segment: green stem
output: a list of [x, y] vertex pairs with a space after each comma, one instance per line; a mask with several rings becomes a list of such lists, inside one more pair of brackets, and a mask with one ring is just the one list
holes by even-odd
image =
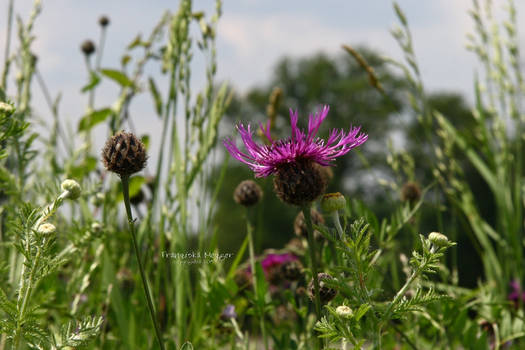
[[261, 311], [259, 308], [259, 296], [257, 286], [257, 282], [255, 266], [255, 258], [253, 240], [253, 228], [250, 221], [248, 214], [248, 209], [246, 209], [247, 234], [248, 236], [249, 254], [250, 264], [253, 278], [253, 282], [254, 296], [256, 304], [256, 309], [259, 317], [261, 334], [263, 338], [264, 342], [265, 349], [268, 350], [268, 341], [266, 336], [266, 332], [264, 318], [264, 310]]
[[35, 270], [37, 269], [39, 262], [41, 254], [41, 249], [38, 247], [28, 280], [28, 285], [24, 289], [25, 282], [24, 274], [22, 274], [22, 285], [20, 289], [20, 293], [24, 290], [24, 294], [21, 302], [21, 306], [18, 313], [17, 327], [15, 332], [13, 349], [19, 349], [20, 343], [20, 339], [22, 332], [22, 325], [24, 320], [26, 309], [33, 287]]
[[129, 227], [133, 245], [141, 276], [142, 283], [148, 306], [151, 318], [154, 325], [156, 336], [161, 350], [165, 349], [162, 339], [159, 327], [155, 316], [155, 312], [153, 307], [152, 298], [146, 278], [140, 257], [140, 255], [136, 240], [136, 236], [134, 222], [132, 215], [130, 204], [129, 195], [129, 177], [125, 176], [121, 178], [123, 193], [124, 200]]
[[[315, 296], [314, 298], [316, 317], [317, 321], [321, 319], [321, 306], [319, 290], [320, 290], [318, 276], [317, 262], [316, 251], [316, 242], [314, 236], [311, 213], [311, 203], [302, 206], [302, 210], [305, 218], [305, 222], [307, 227], [308, 237], [308, 246], [310, 254], [312, 275], [313, 275], [314, 288], [314, 292]], [[317, 338], [316, 343], [316, 348], [320, 347], [319, 341]]]

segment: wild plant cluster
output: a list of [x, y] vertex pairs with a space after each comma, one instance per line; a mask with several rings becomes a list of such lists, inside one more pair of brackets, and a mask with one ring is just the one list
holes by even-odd
[[[476, 54], [483, 69], [474, 82], [475, 102], [468, 128], [462, 128], [430, 105], [415, 54], [408, 21], [398, 4], [393, 4], [400, 25], [391, 31], [404, 54], [404, 61], [383, 60], [402, 71], [410, 112], [418, 118], [426, 164], [417, 164], [410, 153], [392, 149], [387, 161], [393, 176], [378, 183], [383, 191], [401, 191], [401, 199], [392, 205], [388, 216], [374, 214], [363, 199], [325, 191], [333, 176], [331, 168], [342, 157], [354, 157], [365, 168], [370, 165], [360, 152], [370, 136], [358, 126], [345, 129], [323, 130], [322, 123], [338, 105], [320, 107], [307, 121], [294, 108], [290, 110], [291, 133], [276, 121], [289, 118], [277, 112], [285, 90], [276, 89], [268, 101], [267, 120], [260, 120], [260, 130], [245, 123], [225, 124], [233, 89], [216, 81], [217, 63], [216, 42], [223, 3], [217, 0], [213, 15], [195, 10], [191, 0], [180, 0], [177, 12], [166, 12], [147, 36], [131, 40], [116, 70], [102, 64], [106, 36], [111, 34], [111, 18], [99, 17], [100, 42], [85, 41], [80, 48], [86, 62], [88, 81], [78, 83], [86, 99], [86, 112], [75, 126], [65, 124], [60, 113], [60, 95], [52, 97], [39, 70], [39, 58], [33, 50], [34, 27], [43, 6], [36, 0], [29, 18], [14, 17], [14, 0], [7, 5], [7, 39], [0, 89], [0, 349], [445, 349], [519, 349], [524, 346], [523, 237], [525, 189], [523, 163], [524, 83], [518, 45], [517, 17], [513, 1], [506, 2], [507, 19], [500, 23], [493, 13], [493, 3], [474, 0], [470, 14], [476, 26], [467, 46]], [[283, 207], [292, 207], [298, 216], [290, 224], [296, 235], [286, 244], [263, 252], [256, 250], [257, 235], [273, 233], [259, 231], [261, 201], [267, 196], [278, 196]], [[228, 190], [243, 213], [244, 238], [235, 252], [220, 249], [218, 216], [220, 190]], [[160, 150], [150, 147], [150, 136], [134, 129], [132, 102], [140, 94], [150, 94], [159, 127]], [[459, 240], [473, 246], [483, 274], [475, 287], [461, 285], [459, 255], [463, 250]], [[368, 77], [371, 91], [390, 99], [373, 67], [352, 46], [343, 47]], [[472, 174], [482, 179], [495, 203], [491, 218], [484, 215], [470, 181]], [[225, 188], [231, 163], [239, 161], [255, 174], [232, 188]], [[97, 104], [96, 93], [102, 81], [111, 81], [118, 90], [117, 99], [110, 105]], [[43, 122], [31, 99], [36, 90], [44, 95], [53, 121]], [[436, 228], [429, 232], [421, 232], [422, 208], [431, 208]], [[201, 91], [192, 92], [194, 74], [204, 74], [207, 82]], [[431, 181], [422, 185], [418, 180], [418, 169], [430, 169]], [[152, 66], [164, 74], [161, 85], [146, 73]], [[204, 72], [193, 72], [196, 55], [204, 60]], [[101, 151], [94, 146], [101, 133], [108, 140]], [[260, 189], [270, 181], [275, 193]], [[219, 133], [229, 135], [220, 142]], [[244, 145], [238, 146], [239, 133]]]

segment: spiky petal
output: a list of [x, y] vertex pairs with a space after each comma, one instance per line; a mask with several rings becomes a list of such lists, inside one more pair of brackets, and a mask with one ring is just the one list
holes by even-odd
[[299, 160], [307, 160], [315, 162], [323, 166], [329, 166], [337, 158], [347, 153], [352, 149], [361, 145], [367, 140], [368, 135], [360, 132], [360, 127], [350, 127], [348, 133], [341, 129], [331, 129], [327, 140], [317, 137], [317, 133], [329, 110], [329, 106], [323, 106], [317, 113], [309, 115], [308, 130], [304, 131], [297, 126], [298, 118], [298, 112], [290, 109], [290, 121], [292, 129], [291, 137], [276, 141], [271, 138], [269, 126], [260, 125], [261, 130], [269, 141], [270, 145], [258, 144], [253, 140], [253, 131], [250, 125], [246, 127], [241, 123], [237, 127], [246, 149], [245, 153], [240, 151], [233, 140], [228, 138], [223, 142], [226, 148], [234, 158], [248, 165], [254, 172], [256, 177], [266, 177], [277, 172], [280, 165], [288, 163], [295, 163]]

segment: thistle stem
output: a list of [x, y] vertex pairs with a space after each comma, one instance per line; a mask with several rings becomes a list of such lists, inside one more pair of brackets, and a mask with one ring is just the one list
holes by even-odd
[[265, 349], [269, 350], [264, 320], [264, 311], [261, 313], [259, 309], [259, 296], [257, 286], [257, 282], [255, 266], [255, 259], [253, 239], [253, 228], [249, 219], [248, 212], [248, 208], [246, 211], [247, 233], [248, 237], [249, 253], [250, 265], [252, 273], [253, 282], [254, 296], [257, 305], [256, 309], [259, 317], [261, 334], [263, 338]]
[[142, 264], [139, 251], [136, 240], [136, 236], [134, 222], [132, 215], [130, 204], [129, 195], [129, 177], [125, 176], [121, 178], [123, 193], [124, 200], [129, 227], [133, 245], [141, 276], [142, 283], [148, 306], [151, 318], [154, 325], [156, 336], [161, 350], [165, 350], [160, 331], [156, 318], [154, 309], [152, 301], [152, 297], [146, 278]]
[[[315, 296], [314, 298], [316, 317], [317, 321], [321, 319], [321, 305], [319, 292], [320, 290], [318, 276], [317, 262], [316, 251], [316, 240], [315, 242], [313, 227], [311, 213], [311, 203], [302, 206], [302, 209], [304, 216], [308, 234], [308, 246], [310, 254], [312, 275], [313, 273], [314, 291]], [[316, 340], [316, 347], [319, 348], [319, 342], [320, 341]]]

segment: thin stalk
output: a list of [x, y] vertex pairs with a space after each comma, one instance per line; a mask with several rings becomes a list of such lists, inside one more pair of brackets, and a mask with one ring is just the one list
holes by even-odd
[[[20, 346], [20, 339], [22, 332], [22, 327], [28, 302], [32, 292], [33, 287], [33, 280], [35, 276], [35, 272], [38, 266], [41, 254], [41, 249], [42, 248], [38, 247], [28, 280], [28, 284], [24, 291], [23, 296], [21, 300], [21, 305], [18, 314], [17, 327], [15, 333], [13, 344], [14, 344], [13, 349], [17, 350]], [[22, 277], [22, 286], [20, 289], [20, 293], [24, 289], [25, 279], [23, 274]]]
[[7, 89], [7, 77], [9, 69], [10, 63], [9, 55], [10, 51], [11, 34], [12, 28], [13, 16], [14, 0], [10, 0], [8, 10], [7, 21], [6, 42], [4, 54], [4, 68], [2, 74], [2, 80], [1, 85], [5, 92]]
[[259, 298], [257, 286], [257, 282], [255, 266], [255, 259], [253, 239], [253, 228], [250, 221], [248, 213], [248, 209], [246, 209], [246, 214], [247, 230], [249, 250], [249, 255], [251, 271], [252, 271], [253, 281], [254, 297], [257, 305], [256, 309], [259, 317], [261, 334], [263, 338], [264, 342], [265, 349], [267, 350], [269, 349], [268, 345], [268, 341], [266, 336], [266, 332], [264, 320], [264, 309], [262, 313], [259, 312]]
[[[311, 213], [311, 203], [302, 206], [302, 210], [305, 218], [305, 222], [307, 226], [308, 238], [308, 246], [310, 254], [312, 275], [313, 273], [314, 291], [315, 296], [314, 298], [316, 317], [317, 321], [321, 319], [321, 305], [319, 292], [320, 290], [318, 276], [317, 262], [316, 251], [316, 242], [314, 237]], [[320, 343], [318, 339], [316, 339], [316, 348], [319, 349], [320, 347]]]
[[129, 227], [133, 245], [141, 276], [142, 283], [148, 306], [151, 318], [154, 325], [156, 336], [161, 350], [165, 349], [155, 315], [155, 312], [153, 307], [152, 298], [146, 278], [140, 257], [140, 255], [136, 240], [136, 236], [134, 222], [132, 215], [130, 204], [129, 195], [129, 178], [125, 176], [121, 178], [123, 193], [124, 200]]

